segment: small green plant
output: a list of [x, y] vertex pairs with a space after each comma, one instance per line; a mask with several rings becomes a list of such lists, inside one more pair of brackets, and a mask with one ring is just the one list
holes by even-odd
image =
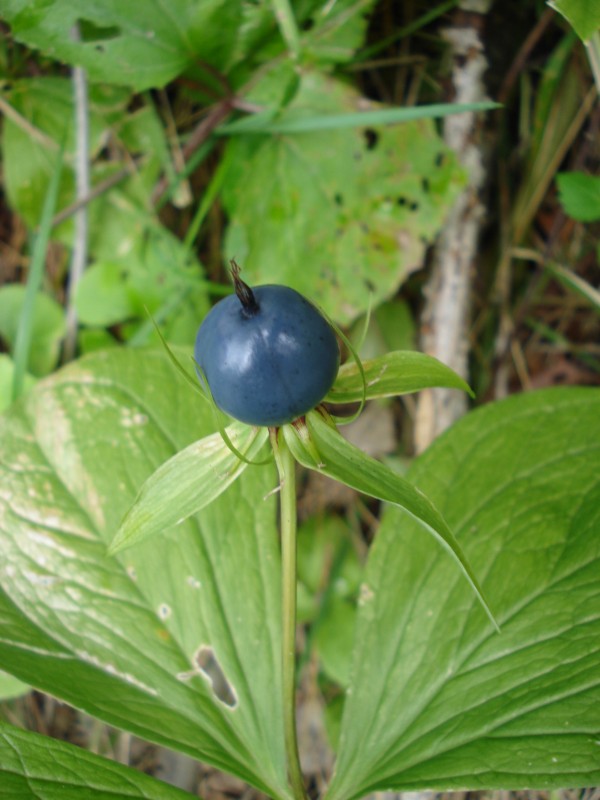
[[[305, 797], [295, 729], [296, 503], [294, 461], [389, 504], [360, 580], [351, 662], [343, 677], [343, 712], [334, 741], [337, 762], [326, 797], [350, 800], [380, 789], [589, 785], [598, 780], [594, 701], [597, 691], [597, 516], [599, 507], [597, 390], [551, 390], [511, 399], [469, 415], [415, 463], [406, 480], [349, 444], [320, 405], [294, 421], [270, 429], [233, 421], [225, 427], [227, 441], [216, 431], [211, 404], [200, 401], [174, 369], [162, 352], [113, 349], [81, 359], [41, 382], [0, 419], [2, 510], [0, 537], [4, 561], [0, 577], [1, 664], [15, 676], [120, 727], [234, 773], [274, 798]], [[85, 790], [137, 797], [178, 798], [182, 792], [72, 747], [0, 723], [0, 771], [8, 794], [51, 798], [58, 781], [65, 798]], [[437, 361], [416, 352], [395, 352], [360, 364], [344, 363], [324, 401], [350, 403], [441, 385], [465, 390], [464, 382]], [[503, 630], [499, 636], [484, 613], [477, 573]], [[431, 532], [452, 559], [422, 535]], [[264, 455], [270, 445], [277, 469]]]
[[[192, 458], [178, 454], [148, 479], [111, 545], [112, 554], [167, 527], [180, 523], [220, 495], [263, 448], [268, 435], [279, 477], [282, 586], [282, 703], [287, 772], [295, 799], [305, 798], [296, 735], [295, 713], [297, 554], [295, 458], [301, 465], [329, 476], [371, 496], [398, 505], [430, 531], [453, 556], [477, 594], [493, 625], [497, 625], [469, 564], [444, 519], [426, 497], [389, 468], [369, 458], [342, 438], [322, 401], [345, 391], [344, 401], [360, 401], [362, 407], [366, 398], [402, 393], [407, 387], [400, 364], [392, 365], [394, 353], [367, 366], [372, 378], [367, 385], [366, 369], [354, 355], [361, 382], [355, 395], [340, 377], [334, 384], [339, 364], [339, 352], [333, 328], [314, 306], [294, 290], [273, 284], [252, 289], [240, 279], [237, 263], [231, 262], [236, 294], [217, 304], [199, 328], [195, 348], [195, 359], [205, 391], [216, 405], [244, 423], [221, 435], [223, 439], [220, 455], [211, 436], [211, 461], [198, 467], [202, 472], [202, 492], [198, 492], [198, 469], [194, 463], [203, 447], [202, 442], [194, 444]], [[469, 389], [460, 378], [434, 360], [414, 352], [412, 359], [421, 389], [435, 382], [457, 388]], [[227, 449], [233, 462], [227, 471], [214, 472], [214, 460], [228, 461]], [[244, 452], [240, 452], [237, 437], [244, 439]]]

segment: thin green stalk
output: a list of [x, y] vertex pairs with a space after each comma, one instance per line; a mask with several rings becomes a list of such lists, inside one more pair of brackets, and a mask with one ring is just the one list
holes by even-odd
[[186, 249], [191, 250], [196, 237], [205, 218], [220, 192], [225, 181], [229, 168], [230, 159], [227, 155], [227, 151], [204, 194], [186, 234], [184, 244]]
[[14, 349], [14, 369], [12, 393], [12, 399], [16, 400], [22, 393], [25, 379], [25, 374], [32, 340], [34, 307], [37, 294], [42, 284], [45, 264], [46, 252], [53, 224], [53, 217], [56, 206], [62, 171], [65, 143], [63, 138], [46, 193], [39, 228], [34, 240], [24, 301], [19, 320]]
[[186, 162], [184, 168], [174, 176], [167, 189], [156, 201], [156, 208], [159, 210], [170, 201], [177, 191], [182, 181], [189, 177], [210, 154], [213, 150], [215, 146], [215, 139], [211, 138], [204, 142], [194, 154]]
[[278, 437], [276, 429], [271, 429], [271, 437], [280, 479], [280, 509], [282, 576], [282, 652], [284, 735], [288, 774], [295, 800], [307, 800], [300, 767], [296, 725], [296, 654], [295, 649], [297, 586], [297, 535], [295, 461], [282, 435]]
[[361, 62], [371, 58], [376, 55], [390, 45], [410, 35], [431, 22], [440, 16], [458, 5], [459, 0], [447, 0], [407, 25], [394, 31], [394, 33], [371, 46], [360, 50], [350, 63], [353, 64]]

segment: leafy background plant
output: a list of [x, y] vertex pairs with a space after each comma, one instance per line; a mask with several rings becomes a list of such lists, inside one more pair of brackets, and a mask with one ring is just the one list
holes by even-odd
[[[439, 30], [453, 15], [454, 2], [403, 7], [368, 1], [270, 3], [215, 0], [127, 7], [102, 1], [83, 11], [68, 0], [51, 4], [5, 0], [2, 75], [3, 250], [0, 295], [0, 403], [10, 406], [16, 367], [25, 397], [1, 418], [0, 669], [6, 698], [32, 684], [37, 692], [2, 705], [7, 720], [123, 757], [124, 730], [137, 735], [124, 758], [193, 792], [198, 788], [196, 767], [142, 743], [146, 739], [230, 773], [273, 796], [287, 797], [279, 702], [279, 572], [274, 507], [272, 468], [249, 468], [223, 499], [179, 527], [110, 559], [105, 550], [142, 481], [167, 458], [212, 431], [214, 424], [159, 351], [139, 349], [156, 341], [147, 308], [169, 343], [189, 346], [201, 318], [221, 292], [226, 258], [236, 255], [249, 282], [283, 282], [311, 296], [355, 337], [369, 306], [374, 310], [361, 352], [369, 356], [414, 345], [427, 253], [467, 175], [429, 117], [389, 126], [418, 103], [442, 103], [447, 72]], [[443, 554], [402, 515], [308, 481], [302, 500], [299, 563], [301, 742], [314, 791], [323, 790], [332, 774], [332, 749], [339, 757], [328, 795], [345, 799], [385, 789], [589, 786], [597, 782], [597, 621], [598, 390], [569, 388], [517, 397], [471, 414], [410, 467], [408, 476], [436, 501], [456, 531], [504, 627], [496, 638]], [[575, 0], [557, 5], [586, 44], [585, 51], [562, 19], [529, 3], [491, 10], [489, 94], [506, 102], [504, 112], [486, 117], [498, 178], [489, 183], [489, 230], [482, 245], [475, 288], [480, 299], [472, 331], [472, 377], [480, 403], [499, 395], [497, 375], [505, 369], [509, 392], [561, 383], [598, 385], [597, 144], [598, 111], [591, 91], [597, 25]], [[8, 793], [53, 798], [56, 761], [63, 765], [61, 797], [79, 797], [86, 786], [110, 796], [178, 797], [181, 792], [63, 744], [1, 724], [0, 759]], [[73, 300], [79, 321], [77, 348], [88, 357], [59, 371], [71, 249], [75, 238], [76, 133], [71, 66], [85, 67], [89, 84], [87, 158], [96, 195], [88, 205], [88, 265]], [[411, 454], [410, 401], [379, 400], [360, 445], [405, 473]], [[21, 324], [35, 343], [28, 353], [16, 346]], [[496, 338], [509, 322], [509, 347], [498, 349]], [[56, 705], [53, 695], [101, 721]], [[204, 782], [203, 797], [221, 790]]]

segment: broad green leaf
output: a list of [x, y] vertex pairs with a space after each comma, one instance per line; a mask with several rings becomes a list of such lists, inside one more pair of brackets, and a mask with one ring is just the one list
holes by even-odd
[[[424, 388], [442, 386], [472, 393], [467, 383], [451, 369], [432, 357], [416, 351], [396, 351], [376, 358], [364, 361], [363, 367], [367, 384], [366, 393], [367, 399], [405, 394], [419, 391]], [[359, 402], [362, 397], [363, 383], [357, 364], [352, 360], [341, 366], [333, 387], [325, 398], [326, 402], [337, 403]]]
[[404, 512], [387, 508], [369, 557], [359, 609], [351, 687], [347, 694], [336, 771], [327, 796], [332, 800], [355, 798], [380, 790], [534, 788], [594, 786], [600, 779], [597, 712], [600, 702], [600, 563], [600, 414], [600, 392], [596, 389], [562, 389], [517, 396], [469, 414], [414, 463], [409, 475], [435, 502], [454, 531], [497, 614], [502, 632], [496, 635], [483, 618], [474, 597], [449, 562], [424, 541], [420, 529]]
[[471, 585], [491, 621], [496, 624], [492, 613], [484, 597], [474, 573], [448, 525], [437, 509], [422, 491], [383, 464], [368, 456], [342, 437], [335, 427], [330, 426], [316, 410], [305, 415], [309, 441], [292, 424], [283, 428], [286, 441], [296, 459], [306, 467], [317, 471], [370, 496], [399, 506], [433, 535], [452, 557]]
[[190, 800], [192, 795], [118, 763], [93, 754], [71, 744], [17, 728], [0, 721], [0, 796], [14, 800], [81, 800], [88, 797], [97, 800], [123, 800], [128, 797], [137, 800]]
[[[232, 137], [226, 146], [229, 167], [222, 198], [230, 220], [226, 240], [226, 252], [237, 257], [250, 283], [283, 283], [310, 297], [317, 297], [324, 310], [336, 321], [347, 322], [393, 294], [407, 274], [421, 266], [427, 243], [433, 239], [465, 178], [453, 155], [444, 146], [431, 120], [421, 120], [401, 125], [376, 129], [349, 128], [314, 132]], [[292, 103], [278, 117], [279, 124], [300, 114], [309, 117], [359, 110], [364, 99], [346, 84], [308, 70]]]
[[600, 219], [600, 177], [591, 175], [581, 172], [566, 172], [557, 174], [556, 179], [559, 192], [559, 199], [566, 214], [579, 221], [590, 222]]
[[78, 350], [82, 355], [86, 355], [95, 351], [119, 346], [118, 341], [109, 332], [104, 329], [92, 328], [87, 329], [83, 328], [79, 331], [78, 338]]
[[75, 303], [79, 319], [82, 324], [92, 326], [110, 326], [136, 316], [140, 309], [130, 288], [126, 282], [128, 273], [126, 265], [112, 261], [95, 263], [87, 269], [78, 283], [75, 296]]
[[[42, 376], [48, 374], [57, 364], [60, 348], [60, 343], [65, 331], [64, 312], [61, 306], [51, 297], [39, 291], [35, 298], [31, 323], [31, 344], [26, 367], [33, 375]], [[15, 347], [20, 316], [25, 302], [26, 288], [23, 284], [13, 284], [0, 287], [0, 336], [11, 349]]]
[[[110, 547], [112, 553], [141, 542], [149, 537], [181, 524], [221, 495], [241, 474], [247, 466], [229, 448], [219, 433], [214, 433], [192, 444], [171, 458], [149, 477], [142, 487], [133, 505], [127, 513]], [[253, 428], [241, 422], [234, 422], [226, 430], [231, 443], [249, 459], [253, 459], [268, 440], [268, 428]]]
[[90, 355], [43, 381], [0, 419], [0, 663], [18, 678], [112, 724], [233, 773], [276, 798], [288, 798], [281, 717], [279, 556], [274, 497], [264, 498], [277, 484], [272, 467], [249, 467], [224, 495], [189, 521], [113, 558], [105, 552], [144, 481], [167, 459], [213, 431], [212, 412], [179, 377], [162, 351], [114, 349]]
[[[78, 64], [86, 68], [92, 80], [130, 86], [138, 91], [164, 85], [182, 73], [190, 66], [202, 61], [222, 70], [228, 65], [243, 29], [244, 17], [252, 15], [239, 0], [171, 0], [167, 6], [158, 0], [146, 0], [142, 4], [127, 5], [115, 0], [99, 0], [82, 8], [68, 0], [57, 0], [50, 5], [44, 0], [3, 0], [3, 17], [11, 26], [13, 36], [27, 45], [41, 49], [45, 54], [67, 63]], [[71, 31], [78, 22], [82, 41], [74, 41]]]
[[29, 692], [30, 687], [11, 675], [5, 672], [0, 670], [0, 701], [18, 697]]
[[563, 16], [565, 17], [581, 39], [586, 43], [600, 28], [600, 7], [596, 0], [547, 0], [548, 4]]

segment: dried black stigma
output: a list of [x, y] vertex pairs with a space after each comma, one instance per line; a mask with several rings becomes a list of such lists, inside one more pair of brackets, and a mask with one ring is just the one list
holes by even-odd
[[257, 313], [260, 309], [259, 305], [252, 290], [240, 277], [240, 268], [235, 259], [230, 260], [231, 270], [231, 274], [233, 279], [235, 292], [243, 307], [243, 313], [247, 316], [252, 316]]

